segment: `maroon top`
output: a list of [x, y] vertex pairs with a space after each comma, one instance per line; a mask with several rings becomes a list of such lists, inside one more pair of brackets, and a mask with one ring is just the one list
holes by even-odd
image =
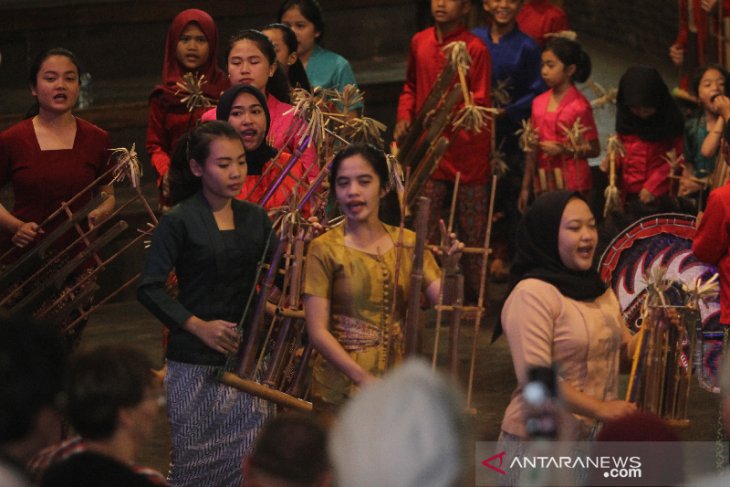
[[184, 30], [190, 22], [197, 24], [205, 35], [209, 45], [209, 55], [205, 63], [196, 71], [196, 75], [205, 75], [205, 82], [201, 88], [204, 95], [216, 102], [222, 92], [230, 86], [228, 78], [217, 64], [218, 48], [218, 29], [212, 17], [204, 11], [196, 9], [188, 9], [179, 13], [173, 20], [167, 33], [162, 75], [162, 84], [157, 85], [150, 96], [150, 108], [147, 133], [146, 148], [150, 156], [151, 163], [158, 173], [158, 187], [169, 168], [171, 159], [176, 145], [180, 138], [196, 126], [196, 123], [207, 109], [203, 107], [197, 108], [191, 114], [182, 100], [187, 94], [180, 93], [177, 84], [188, 71], [177, 59], [177, 45]]
[[[110, 140], [107, 132], [84, 120], [76, 118], [77, 130], [72, 149], [41, 151], [33, 126], [32, 119], [23, 120], [0, 134], [0, 188], [9, 182], [13, 184], [14, 204], [12, 214], [24, 222], [35, 222], [39, 224], [60, 207], [61, 203], [70, 199], [100, 176], [108, 167], [110, 155]], [[82, 207], [92, 199], [90, 194], [75, 203], [71, 209], [77, 209]]]

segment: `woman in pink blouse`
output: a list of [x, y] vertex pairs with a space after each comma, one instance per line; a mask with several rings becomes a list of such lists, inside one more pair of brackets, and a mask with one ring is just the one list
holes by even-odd
[[501, 313], [501, 325], [508, 340], [518, 382], [503, 419], [501, 441], [520, 444], [527, 436], [525, 425], [526, 406], [522, 394], [527, 378], [527, 369], [533, 366], [555, 367], [558, 375], [558, 392], [567, 413], [560, 423], [559, 437], [566, 440], [592, 440], [602, 421], [619, 418], [636, 410], [636, 405], [617, 399], [617, 378], [622, 360], [628, 363], [632, 337], [624, 323], [619, 303], [613, 291], [605, 285], [593, 267], [593, 259], [597, 241], [596, 221], [587, 204], [578, 192], [556, 191], [541, 195], [524, 215], [517, 233], [517, 254], [511, 270], [511, 290]]

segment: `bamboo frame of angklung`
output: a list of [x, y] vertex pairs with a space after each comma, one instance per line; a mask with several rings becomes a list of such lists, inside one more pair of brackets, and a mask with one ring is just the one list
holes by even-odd
[[[655, 414], [676, 427], [686, 427], [690, 424], [687, 418], [690, 383], [692, 375], [692, 363], [688, 358], [686, 364], [682, 363], [681, 357], [693, 357], [696, 341], [693, 335], [694, 327], [689, 331], [686, 323], [693, 318], [696, 311], [687, 306], [673, 306], [667, 305], [662, 291], [658, 289], [647, 294], [642, 311], [643, 320], [633, 357], [626, 395], [626, 401], [635, 402], [640, 410]], [[685, 355], [683, 348], [686, 340], [690, 346], [689, 354]]]
[[[67, 219], [23, 253], [18, 261], [3, 272], [0, 284], [6, 291], [11, 283], [16, 286], [0, 301], [0, 306], [12, 311], [33, 311], [35, 317], [41, 318], [53, 315], [58, 320], [62, 320], [72, 311], [83, 304], [98, 290], [94, 279], [111, 263], [150, 234], [157, 223], [156, 216], [139, 188], [139, 175], [131, 176], [136, 159], [128, 154], [128, 158], [114, 164], [70, 199], [64, 202], [38, 226], [42, 229], [65, 213]], [[124, 178], [128, 173], [135, 194], [122, 204], [117, 206], [92, 229], [82, 230], [81, 221], [104, 200], [95, 196], [81, 209], [74, 211], [70, 208], [75, 202], [97, 188], [99, 184], [109, 179], [114, 183]], [[141, 203], [150, 219], [145, 229], [138, 229], [138, 235], [106, 259], [102, 259], [97, 252], [112, 241], [128, 228], [123, 220], [110, 227], [106, 225], [134, 202]], [[86, 310], [78, 309], [79, 315], [70, 323], [64, 324], [62, 332], [70, 331], [80, 322], [87, 318], [101, 306], [139, 279], [138, 273]], [[75, 229], [78, 235], [69, 245], [46, 260], [45, 254], [55, 241]], [[66, 284], [64, 280], [89, 258], [93, 258], [95, 265], [92, 270], [79, 277], [73, 284]], [[14, 290], [23, 289], [32, 282], [36, 285], [24, 296], [8, 307], [11, 300], [17, 297]], [[83, 249], [74, 256], [70, 253], [77, 245], [84, 245]], [[18, 250], [11, 248], [0, 259], [6, 259]], [[54, 287], [60, 294], [53, 299]], [[62, 265], [61, 269], [53, 271], [53, 267]], [[65, 307], [64, 315], [58, 312]], [[43, 307], [36, 307], [43, 302]]]
[[[470, 95], [465, 86], [464, 70], [449, 61], [439, 75], [421, 109], [414, 120], [399, 149], [398, 158], [408, 171], [416, 161], [421, 161], [410, 174], [409, 183], [406, 187], [405, 207], [410, 207], [417, 199], [418, 191], [427, 178], [436, 168], [438, 162], [449, 146], [448, 139], [441, 136], [447, 125], [453, 121], [456, 105], [461, 101], [471, 104]], [[447, 305], [443, 305], [444, 276], [436, 307], [437, 319], [434, 346], [432, 354], [432, 366], [436, 365], [440, 336], [440, 327], [443, 311], [451, 312], [449, 369], [456, 376], [458, 367], [458, 340], [460, 323], [464, 313], [475, 315], [475, 323], [467, 389], [467, 407], [471, 408], [471, 401], [476, 360], [478, 332], [483, 311], [489, 249], [497, 175], [493, 172], [488, 221], [485, 236], [485, 246], [481, 248], [463, 248], [462, 253], [483, 255], [478, 303], [476, 307], [463, 305], [463, 276], [457, 280], [456, 302]], [[412, 282], [408, 306], [406, 330], [414, 330], [419, 327], [413, 323], [419, 307], [413, 303], [419, 303], [420, 286], [414, 286]], [[450, 211], [449, 234], [452, 229], [459, 175], [457, 175]], [[493, 116], [489, 118], [491, 126], [491, 146], [495, 147], [495, 122]], [[413, 349], [413, 341], [406, 338], [406, 342]], [[440, 248], [431, 244], [430, 249]], [[429, 117], [432, 122], [426, 127]], [[443, 246], [443, 241], [440, 249], [447, 251]], [[461, 281], [461, 291], [459, 292], [459, 281]], [[415, 254], [418, 255], [418, 243]], [[460, 82], [456, 81], [457, 75]]]
[[[253, 367], [252, 356], [254, 348], [254, 338], [258, 336], [264, 315], [265, 305], [265, 297], [270, 289], [275, 275], [275, 270], [283, 254], [283, 248], [279, 249], [284, 243], [280, 240], [263, 286], [250, 328], [247, 342], [244, 346], [243, 352], [239, 356], [237, 371], [238, 375], [227, 372], [222, 373], [221, 378], [223, 382], [240, 389], [288, 406], [303, 409], [311, 409], [311, 404], [275, 390], [271, 390], [267, 385], [262, 385], [255, 381], [242, 377], [248, 374], [256, 375], [263, 360], [263, 350], [259, 357], [256, 367]], [[317, 180], [307, 192], [304, 199], [308, 199], [313, 193], [313, 187], [318, 186], [323, 180], [329, 168], [329, 163], [323, 169], [318, 176]], [[327, 127], [322, 127], [324, 132], [343, 142], [349, 143]], [[282, 181], [288, 171], [294, 165], [290, 162], [276, 181]], [[451, 118], [451, 113], [445, 114], [440, 132], [441, 133]], [[291, 318], [300, 311], [289, 309], [287, 319]], [[308, 141], [306, 141], [299, 146], [299, 154], [303, 150]], [[387, 347], [388, 361], [392, 355], [391, 347]], [[289, 137], [293, 137], [300, 130], [291, 130]], [[305, 201], [301, 201], [297, 206], [301, 210]], [[460, 95], [461, 91], [457, 85], [454, 90]], [[272, 170], [275, 165], [271, 164], [267, 170]], [[398, 241], [402, 247], [402, 234]], [[276, 157], [277, 159], [281, 154], [280, 150]], [[446, 148], [442, 147], [441, 155]], [[453, 105], [459, 100], [452, 101]], [[439, 153], [436, 159], [441, 158]], [[396, 265], [396, 274], [399, 269]], [[225, 369], [231, 369], [228, 365]], [[266, 193], [271, 194], [272, 190]]]
[[[312, 348], [311, 343], [306, 347], [295, 379], [287, 392], [280, 391], [277, 379], [281, 372], [282, 348], [277, 346], [273, 353], [273, 361], [265, 375], [263, 385], [257, 379], [265, 363], [266, 342], [256, 357], [260, 335], [263, 330], [268, 298], [282, 258], [286, 258], [285, 282], [282, 297], [287, 302], [277, 308], [266, 335], [265, 342], [269, 341], [278, 318], [283, 316], [285, 333], [297, 324], [291, 320], [304, 321], [300, 308], [299, 281], [304, 258], [302, 230], [297, 231], [297, 237], [293, 242], [288, 230], [289, 221], [285, 215], [282, 221], [282, 233], [266, 274], [248, 330], [248, 335], [239, 353], [229, 359], [227, 365], [220, 375], [221, 381], [239, 389], [289, 407], [307, 410], [311, 409], [311, 403], [298, 398], [300, 387]], [[324, 140], [317, 140], [317, 134], [329, 135], [333, 141], [350, 143], [325, 125], [337, 117], [329, 112], [325, 118], [321, 113], [313, 118], [321, 119], [323, 126], [310, 130], [311, 126], [301, 116], [297, 116], [297, 123], [290, 126], [284, 147], [297, 136], [301, 137], [296, 152], [283, 167], [277, 163], [284, 149], [279, 150], [251, 192], [259, 186], [265, 175], [276, 168], [281, 170], [275, 181], [258, 203], [265, 204], [285, 179], [310, 143], [318, 146], [318, 158], [324, 151]], [[290, 201], [290, 214], [296, 216], [315, 195], [329, 173], [331, 166], [331, 157], [329, 162], [323, 165], [314, 181], [308, 186], [302, 198], [296, 202], [297, 187], [308, 185], [303, 179], [296, 179], [294, 196]], [[252, 301], [253, 289], [238, 328], [242, 332]], [[298, 337], [302, 336], [305, 331], [303, 325], [299, 323]], [[264, 266], [263, 257], [256, 274], [260, 276]], [[288, 272], [289, 266], [298, 262], [294, 273]], [[235, 362], [236, 374], [230, 371]], [[325, 198], [320, 198], [316, 204], [321, 204]], [[284, 252], [288, 246], [290, 252]]]
[[[247, 319], [255, 290], [253, 288], [237, 330], [243, 335], [244, 327], [248, 329], [238, 353], [229, 355], [226, 366], [220, 371], [219, 379], [225, 384], [281, 405], [302, 410], [311, 410], [311, 403], [274, 387], [270, 379], [268, 384], [261, 382], [262, 374], [272, 378], [275, 372], [262, 370], [273, 328], [277, 320], [276, 314], [270, 321], [265, 340], [261, 341], [266, 327], [266, 314], [268, 302], [282, 260], [290, 243], [289, 223], [285, 222], [265, 274], [251, 319]], [[285, 275], [284, 288], [279, 302], [287, 301], [286, 304], [297, 303], [298, 297], [288, 297], [286, 288], [291, 285], [291, 278], [299, 278], [290, 273]], [[263, 258], [268, 252], [268, 243], [257, 270], [257, 281], [265, 267]], [[310, 351], [305, 353], [301, 365], [305, 367], [311, 348], [310, 343]], [[301, 374], [297, 374], [296, 382], [302, 382]], [[288, 331], [293, 327], [293, 323], [289, 322]]]
[[[294, 348], [302, 345], [305, 328], [300, 296], [302, 272], [304, 260], [304, 244], [308, 237], [304, 225], [298, 215], [315, 194], [331, 168], [331, 161], [321, 167], [318, 175], [298, 202], [294, 196], [290, 202], [290, 217], [284, 217], [276, 247], [267, 267], [264, 261], [269, 249], [267, 244], [257, 270], [256, 283], [266, 268], [266, 273], [250, 320], [246, 320], [253, 303], [255, 288], [250, 295], [237, 330], [243, 334], [246, 327], [245, 338], [238, 353], [229, 356], [226, 366], [220, 371], [219, 378], [221, 382], [237, 389], [286, 407], [302, 410], [312, 410], [311, 403], [299, 396], [306, 396], [305, 380], [309, 361], [313, 348], [311, 342], [305, 346], [298, 365], [294, 366]], [[273, 307], [267, 302], [279, 272], [284, 276], [281, 296], [267, 327], [265, 322], [267, 312]], [[275, 328], [281, 323], [274, 350], [269, 349]], [[284, 270], [280, 269], [283, 258], [285, 262]], [[284, 381], [288, 372], [290, 381]], [[285, 358], [287, 350], [290, 356]]]
[[[491, 240], [492, 222], [494, 210], [496, 187], [498, 176], [494, 167], [492, 174], [490, 198], [487, 225], [485, 231], [483, 247], [466, 247], [460, 251], [464, 254], [480, 255], [482, 257], [477, 306], [466, 306], [460, 303], [446, 305], [442, 304], [443, 300], [443, 293], [440, 293], [439, 299], [441, 303], [435, 306], [437, 313], [436, 336], [437, 340], [434, 344], [434, 349], [432, 353], [432, 365], [435, 369], [436, 360], [438, 353], [440, 326], [439, 318], [442, 311], [453, 312], [459, 312], [456, 319], [459, 324], [465, 316], [471, 315], [474, 319], [474, 324], [467, 383], [467, 407], [470, 411], [474, 412], [471, 406], [473, 394], [473, 388], [476, 365], [478, 338], [482, 317], [485, 311], [485, 297], [487, 279]], [[450, 335], [452, 358], [450, 362], [452, 370], [457, 359], [455, 355], [458, 351], [458, 332]], [[442, 245], [440, 250], [444, 251], [448, 250]]]
[[400, 163], [406, 168], [412, 168], [408, 187], [404, 199], [407, 208], [413, 206], [422, 186], [430, 175], [436, 168], [439, 161], [447, 149], [449, 144], [448, 139], [442, 137], [443, 132], [453, 118], [455, 108], [464, 98], [465, 88], [456, 80], [461, 77], [455, 63], [447, 62], [434, 83], [427, 97], [418, 113], [411, 123], [410, 128], [399, 145], [397, 157]]
[[[414, 144], [408, 150], [399, 150], [398, 158], [402, 165], [411, 169], [409, 188], [406, 192], [405, 199], [406, 205], [410, 208], [414, 203], [427, 179], [436, 169], [441, 158], [448, 148], [449, 140], [443, 134], [448, 124], [452, 122], [455, 108], [463, 98], [463, 93], [458, 82], [437, 101], [441, 102], [435, 112], [431, 114], [429, 125], [419, 136]], [[413, 126], [411, 132], [415, 131], [419, 126]]]

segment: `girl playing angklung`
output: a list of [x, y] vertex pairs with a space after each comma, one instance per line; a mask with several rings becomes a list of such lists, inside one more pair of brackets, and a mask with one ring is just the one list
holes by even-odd
[[162, 206], [168, 206], [165, 202], [167, 195], [165, 180], [170, 164], [170, 158], [178, 140], [191, 129], [207, 109], [201, 105], [191, 109], [181, 100], [189, 94], [181, 90], [177, 83], [182, 82], [185, 75], [191, 73], [197, 78], [204, 75], [205, 79], [201, 87], [203, 95], [213, 104], [229, 85], [228, 79], [217, 64], [218, 34], [217, 28], [212, 18], [204, 10], [188, 9], [178, 14], [173, 20], [167, 34], [162, 77], [162, 84], [155, 87], [149, 99], [150, 107], [147, 132], [146, 148], [150, 156], [151, 163], [157, 172]]
[[[291, 133], [296, 130], [299, 125], [298, 119], [291, 109], [288, 82], [284, 73], [279, 67], [274, 46], [267, 36], [256, 30], [244, 30], [234, 35], [230, 40], [227, 66], [230, 80], [232, 86], [252, 86], [265, 95], [270, 119], [268, 136], [271, 146], [277, 149], [283, 148], [288, 154], [295, 154], [300, 146], [299, 137], [291, 137]], [[317, 157], [314, 144], [310, 144], [303, 152], [298, 165], [309, 169], [308, 178], [313, 179], [317, 174], [316, 165]], [[205, 112], [202, 118], [204, 121], [216, 119], [216, 109]]]
[[[536, 97], [532, 104], [532, 123], [538, 135], [539, 145], [526, 155], [525, 170], [517, 208], [523, 213], [528, 205], [531, 185], [537, 194], [558, 189], [567, 189], [587, 194], [592, 187], [591, 174], [587, 159], [598, 155], [600, 151], [597, 131], [590, 104], [575, 86], [574, 82], [583, 82], [590, 76], [591, 68], [590, 58], [575, 41], [558, 37], [550, 40], [543, 51], [541, 76], [550, 89]], [[576, 146], [570, 143], [569, 130], [577, 128], [578, 123], [582, 131], [579, 135], [581, 143]]]
[[[592, 439], [603, 422], [626, 416], [636, 410], [636, 405], [617, 399], [619, 366], [629, 364], [636, 342], [626, 327], [619, 302], [612, 289], [606, 286], [592, 265], [598, 238], [595, 219], [588, 205], [578, 192], [554, 191], [540, 196], [525, 213], [518, 227], [516, 257], [511, 269], [509, 294], [501, 310], [501, 325], [508, 340], [518, 385], [505, 412], [501, 427], [500, 444], [510, 457], [522, 454], [529, 438], [525, 415], [529, 407], [523, 395], [530, 367], [556, 367], [559, 395], [568, 414], [560, 417], [559, 427], [560, 439], [566, 441], [586, 441]], [[514, 470], [503, 485], [517, 485]]]
[[[91, 227], [100, 223], [113, 212], [115, 205], [114, 189], [111, 180], [101, 180], [91, 191], [81, 192], [109, 169], [110, 151], [110, 140], [107, 132], [73, 114], [73, 109], [79, 97], [81, 68], [75, 54], [63, 48], [54, 48], [40, 54], [31, 65], [29, 83], [37, 104], [36, 114], [16, 124], [0, 133], [0, 188], [11, 182], [14, 206], [10, 212], [0, 203], [0, 253], [7, 251], [13, 245], [20, 248], [28, 246], [46, 236], [55, 228], [68, 219], [64, 211], [40, 227], [48, 217], [61, 208], [62, 203], [77, 197], [70, 207], [73, 212], [79, 211], [97, 195], [106, 195], [106, 199], [88, 214], [86, 225]], [[71, 245], [78, 235], [70, 232], [53, 242], [51, 249], [56, 254]], [[73, 329], [66, 329], [70, 341], [78, 340], [86, 319]], [[71, 283], [88, 266], [84, 263], [65, 283]], [[83, 249], [79, 247], [73, 254], [67, 257], [72, 258]], [[79, 315], [72, 315], [67, 324]]]
[[[686, 121], [684, 133], [684, 168], [679, 189], [679, 196], [689, 197], [696, 200], [707, 186], [709, 177], [715, 168], [715, 161], [721, 145], [724, 122], [715, 105], [718, 97], [727, 96], [730, 85], [728, 81], [729, 74], [722, 66], [715, 64], [710, 64], [697, 70], [691, 86], [694, 95], [698, 97], [700, 103], [696, 115]], [[702, 194], [702, 200], [706, 199], [706, 194]]]
[[[257, 265], [267, 247], [271, 248], [272, 226], [264, 210], [259, 206], [236, 199], [246, 178], [246, 157], [241, 137], [228, 123], [215, 121], [203, 124], [180, 140], [170, 170], [170, 196], [174, 207], [162, 217], [154, 233], [137, 291], [138, 300], [170, 330], [165, 383], [172, 449], [169, 481], [172, 486], [241, 486], [241, 460], [250, 448], [258, 430], [269, 415], [269, 407], [264, 401], [221, 384], [216, 378], [219, 367], [224, 365], [227, 355], [237, 352], [241, 338], [236, 328], [255, 283]], [[178, 298], [173, 298], [165, 291], [165, 283], [172, 268], [176, 272], [179, 288]]]
[[[13, 186], [14, 207], [11, 213], [0, 203], [0, 242], [13, 244], [18, 247], [24, 247], [34, 241], [44, 231], [38, 226], [65, 201], [69, 200], [108, 169], [110, 141], [107, 132], [73, 115], [73, 109], [79, 97], [81, 68], [75, 54], [63, 48], [54, 48], [40, 54], [32, 64], [29, 76], [30, 89], [37, 101], [37, 113], [0, 133], [0, 188], [10, 181]], [[99, 207], [89, 213], [88, 223], [93, 226], [113, 211], [115, 204], [113, 185], [101, 183], [96, 191], [109, 196]], [[93, 199], [90, 192], [86, 197], [76, 201], [71, 207], [74, 212]], [[50, 225], [60, 224], [60, 219]]]
[[[673, 150], [676, 157], [681, 157], [682, 152], [683, 118], [666, 85], [656, 69], [643, 66], [634, 66], [627, 69], [620, 81], [617, 100], [616, 129], [624, 154], [616, 157], [616, 168], [621, 174], [620, 190], [626, 202], [637, 202], [647, 208], [659, 198], [670, 194], [670, 155]], [[605, 159], [600, 168], [606, 170], [608, 163]]]
[[[357, 389], [383, 374], [388, 366], [391, 353], [396, 363], [403, 356], [404, 350], [402, 323], [405, 313], [412, 269], [415, 235], [412, 231], [404, 230], [399, 267], [396, 271], [399, 234], [398, 228], [384, 224], [378, 216], [380, 201], [388, 191], [389, 171], [384, 153], [371, 145], [351, 145], [338, 153], [333, 160], [329, 183], [346, 221], [311, 242], [305, 264], [304, 303], [308, 334], [313, 345], [319, 352], [314, 363], [311, 392], [315, 409], [326, 416], [334, 413]], [[433, 255], [426, 251], [424, 257], [423, 279], [425, 292], [432, 304], [437, 302], [441, 286], [440, 273]], [[449, 253], [457, 252], [462, 246], [452, 233]], [[399, 276], [397, 289], [393, 289], [396, 272]]]

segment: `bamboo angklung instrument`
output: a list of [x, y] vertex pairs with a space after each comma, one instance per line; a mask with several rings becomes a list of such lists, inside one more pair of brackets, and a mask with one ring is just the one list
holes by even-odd
[[[302, 216], [302, 211], [311, 200], [312, 215], [325, 205], [326, 199], [321, 188], [329, 173], [334, 145], [350, 143], [338, 133], [341, 129], [354, 136], [360, 133], [371, 137], [379, 131], [380, 124], [362, 116], [356, 125], [352, 123], [352, 116], [322, 111], [332, 93], [319, 90], [314, 95], [296, 89], [294, 111], [303, 121], [290, 131], [290, 137], [299, 137], [299, 148], [283, 168], [274, 161], [267, 169], [280, 171], [272, 187], [268, 188], [260, 203], [265, 203], [289, 174], [302, 152], [311, 141], [317, 148], [321, 160], [328, 160], [311, 183], [307, 184], [306, 178], [296, 181], [296, 188], [288, 202], [288, 207], [281, 208], [273, 226], [279, 231], [278, 243], [272, 257], [265, 264], [263, 257], [257, 272], [261, 275], [265, 265], [269, 265], [254, 307], [252, 292], [239, 328], [245, 338], [239, 352], [230, 356], [226, 365], [220, 372], [219, 378], [223, 383], [286, 407], [310, 411], [313, 405], [307, 400], [309, 363], [313, 348], [306, 338], [306, 330], [301, 301], [301, 281], [306, 243], [312, 238], [309, 224]], [[354, 89], [347, 89], [338, 99], [345, 108], [358, 99], [359, 93]], [[273, 292], [275, 280], [280, 286], [280, 292]], [[254, 311], [249, 320], [247, 311], [253, 307]]]
[[[307, 345], [298, 364], [292, 363], [296, 357], [296, 348], [301, 344], [304, 331], [303, 315], [289, 312], [289, 308], [279, 308], [268, 324], [268, 330], [264, 339], [264, 332], [267, 326], [267, 318], [265, 314], [269, 298], [283, 258], [290, 263], [292, 272], [286, 273], [280, 302], [285, 301], [295, 309], [299, 306], [299, 282], [303, 260], [303, 242], [301, 233], [291, 246], [291, 235], [287, 224], [285, 224], [272, 257], [258, 296], [258, 300], [241, 348], [238, 354], [229, 357], [229, 363], [221, 373], [220, 379], [223, 383], [286, 407], [301, 410], [311, 410], [311, 403], [301, 398], [303, 377], [301, 369], [306, 367], [311, 353], [311, 345]], [[239, 326], [242, 332], [246, 321], [246, 312]], [[235, 371], [231, 371], [231, 365], [235, 365]]]
[[696, 292], [683, 287], [690, 297], [684, 306], [668, 305], [663, 293], [672, 284], [664, 275], [662, 270], [658, 270], [648, 279], [649, 285], [642, 311], [642, 320], [633, 360], [626, 396], [626, 401], [635, 402], [639, 410], [655, 414], [674, 426], [685, 427], [689, 425], [688, 410], [689, 389], [692, 372], [692, 366], [690, 358], [694, 356], [694, 350], [696, 343], [694, 336], [697, 320], [701, 319], [696, 306], [700, 299], [707, 299], [714, 281], [710, 280], [704, 284], [698, 281], [695, 285]]
[[[302, 410], [311, 410], [312, 404], [305, 399], [308, 388], [307, 378], [309, 360], [313, 345], [306, 343], [304, 315], [301, 309], [301, 284], [305, 244], [311, 237], [299, 212], [315, 195], [329, 172], [330, 163], [324, 165], [311, 185], [298, 202], [295, 194], [290, 203], [289, 212], [282, 217], [276, 247], [270, 259], [265, 262], [268, 248], [262, 257], [259, 267], [259, 274], [268, 265], [263, 282], [260, 287], [251, 320], [247, 319], [249, 310], [253, 303], [253, 290], [238, 329], [245, 338], [238, 353], [230, 356], [228, 362], [219, 375], [221, 382], [242, 391], [247, 392], [285, 407]], [[279, 274], [283, 274], [281, 293], [277, 305], [273, 305], [273, 316], [266, 316], [272, 306], [269, 301], [274, 295], [274, 284]], [[319, 199], [313, 207], [314, 212], [324, 202]]]
[[[421, 109], [415, 119], [413, 120], [410, 128], [399, 145], [399, 153], [406, 154], [410, 153], [421, 137], [424, 131], [426, 122], [433, 114], [447, 89], [453, 84], [457, 75], [455, 66], [451, 63], [446, 63], [442, 71], [434, 83]], [[403, 164], [404, 160], [400, 159]]]
[[[157, 223], [154, 213], [142, 194], [139, 185], [141, 173], [134, 146], [130, 149], [114, 149], [111, 156], [115, 161], [109, 169], [67, 201], [39, 225], [48, 232], [28, 249], [11, 248], [0, 257], [0, 308], [7, 312], [27, 312], [38, 318], [51, 319], [59, 324], [61, 331], [70, 337], [77, 333], [77, 327], [102, 305], [135, 282], [140, 274], [133, 276], [116, 289], [104, 290], [105, 296], [95, 296], [100, 289], [95, 280], [110, 264], [150, 235]], [[73, 209], [78, 199], [87, 198], [101, 184], [120, 182], [128, 178], [134, 191], [131, 197], [123, 199], [121, 193], [117, 197], [119, 202], [113, 211], [95, 225], [93, 229], [87, 229], [82, 225], [89, 213], [101, 203], [101, 199], [92, 197], [83, 208]], [[129, 235], [127, 223], [119, 219], [120, 213], [134, 203], [140, 203], [148, 219], [146, 226]], [[124, 242], [119, 249], [107, 251], [109, 245], [118, 243], [122, 238]], [[92, 297], [98, 298], [96, 304], [91, 306]]]
[[463, 93], [457, 84], [447, 96], [441, 109], [434, 115], [430, 126], [420, 145], [416, 147], [408, 154], [399, 153], [399, 159], [405, 167], [412, 167], [409, 187], [405, 198], [408, 208], [412, 205], [429, 176], [435, 171], [441, 158], [448, 148], [449, 139], [442, 136], [451, 118], [452, 112], [462, 99]]
[[[474, 379], [476, 367], [476, 360], [478, 339], [478, 335], [485, 310], [485, 299], [489, 259], [491, 252], [491, 240], [496, 192], [498, 180], [500, 176], [500, 169], [497, 164], [493, 164], [492, 167], [490, 198], [484, 242], [481, 251], [482, 261], [481, 266], [480, 285], [477, 304], [475, 312], [474, 331], [473, 332], [468, 381], [467, 384], [467, 408], [471, 411]], [[493, 125], [496, 121], [492, 119]]]
[[[443, 274], [436, 310], [435, 334], [432, 355], [432, 366], [435, 370], [439, 352], [441, 328], [444, 304], [459, 307], [463, 305], [463, 278], [460, 274], [456, 256], [445, 255], [443, 259]], [[449, 368], [454, 377], [458, 377], [458, 340], [461, 315], [461, 311], [454, 308], [451, 312], [451, 323], [449, 337]], [[442, 250], [446, 248], [448, 237], [452, 232], [461, 173], [457, 172], [455, 179], [450, 208], [448, 224], [446, 231], [446, 235], [442, 235], [440, 245]]]
[[607, 145], [607, 155], [609, 162], [609, 181], [608, 185], [604, 191], [604, 195], [605, 203], [603, 211], [604, 218], [608, 216], [610, 212], [621, 208], [622, 204], [620, 193], [616, 184], [616, 162], [618, 157], [624, 155], [624, 149], [617, 135], [615, 134], [608, 138]]
[[289, 174], [291, 170], [299, 161], [303, 153], [303, 150], [309, 145], [309, 139], [305, 138], [299, 146], [296, 152], [282, 169], [280, 174], [258, 203], [259, 205], [264, 206], [270, 199], [281, 184]]
[[[404, 240], [404, 236], [406, 217], [406, 208], [403, 202], [403, 194], [408, 185], [410, 172], [410, 168], [406, 168], [401, 194], [398, 197], [400, 205], [400, 218], [398, 234], [396, 245], [396, 251], [395, 268], [393, 280], [390, 316], [388, 326], [388, 339], [394, 335], [395, 331], [395, 318], [398, 301], [397, 302], [400, 277], [401, 265], [403, 257]], [[395, 361], [395, 349], [389, 345], [387, 349], [386, 365], [389, 366]], [[407, 355], [411, 353], [408, 349], [408, 340], [407, 331], [404, 331], [406, 334], [404, 342], [405, 352]], [[407, 321], [408, 310], [406, 310], [406, 316], [404, 322], [404, 329], [407, 329], [409, 325]], [[397, 177], [396, 173], [391, 166], [389, 177]], [[414, 349], [414, 354], [419, 347], [418, 339], [417, 339]], [[391, 159], [391, 164], [397, 164], [397, 161]], [[396, 184], [396, 192], [400, 186]], [[392, 147], [396, 152], [398, 148]], [[420, 328], [418, 332], [420, 335]], [[409, 292], [409, 298], [411, 297]]]
[[[441, 158], [448, 148], [449, 139], [441, 136], [451, 123], [453, 131], [462, 129], [479, 133], [485, 124], [488, 113], [494, 113], [493, 109], [476, 105], [468, 87], [466, 74], [472, 62], [464, 42], [451, 42], [443, 48], [446, 59], [444, 67], [399, 148], [398, 157], [404, 167], [412, 167], [411, 182], [405, 199], [410, 208], [425, 182], [438, 165]], [[459, 108], [463, 100], [464, 106]]]
[[[279, 238], [272, 257], [270, 261], [269, 267], [259, 293], [257, 303], [250, 321], [247, 325], [247, 337], [241, 348], [238, 363], [236, 370], [237, 374], [241, 376], [248, 376], [252, 374], [256, 358], [257, 348], [261, 340], [261, 336], [264, 326], [265, 315], [267, 299], [272, 290], [277, 273], [288, 242], [286, 235]], [[243, 319], [239, 326], [242, 330], [244, 327]]]
[[417, 353], [418, 337], [420, 314], [420, 299], [423, 282], [423, 270], [424, 254], [428, 228], [428, 220], [430, 212], [430, 200], [425, 197], [418, 197], [415, 220], [416, 240], [414, 254], [414, 258], [410, 280], [410, 289], [407, 306], [408, 305], [405, 323], [405, 333], [406, 355], [412, 355]]

